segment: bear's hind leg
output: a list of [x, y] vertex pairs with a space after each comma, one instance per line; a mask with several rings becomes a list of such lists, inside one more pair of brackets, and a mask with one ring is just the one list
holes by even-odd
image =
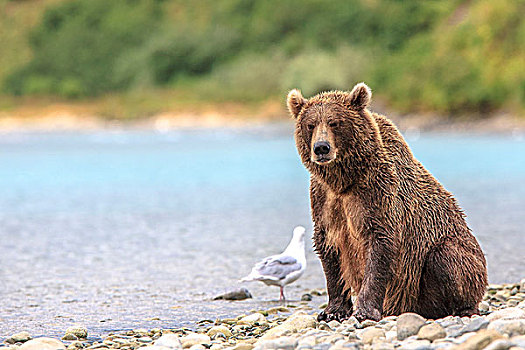
[[472, 236], [463, 239], [447, 240], [429, 252], [422, 273], [420, 284], [420, 290], [416, 312], [427, 318], [441, 318], [449, 315], [468, 316], [478, 313], [478, 305], [484, 295], [487, 279], [484, 255]]

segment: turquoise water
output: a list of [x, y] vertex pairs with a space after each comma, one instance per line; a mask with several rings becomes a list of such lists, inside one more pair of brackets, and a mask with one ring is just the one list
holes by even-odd
[[[255, 299], [236, 303], [210, 301], [215, 294], [241, 286], [237, 280], [246, 274], [257, 259], [279, 252], [287, 244], [294, 226], [302, 223], [311, 232], [308, 192], [308, 175], [300, 163], [294, 145], [291, 127], [286, 124], [250, 128], [176, 131], [165, 133], [149, 131], [103, 131], [79, 133], [9, 133], [0, 136], [0, 296], [2, 303], [0, 318], [0, 338], [20, 330], [27, 330], [34, 334], [60, 334], [72, 323], [85, 324], [95, 336], [114, 329], [186, 326], [199, 319], [229, 316], [273, 304], [278, 297], [278, 289], [256, 284], [247, 285]], [[518, 137], [454, 134], [424, 134], [409, 142], [416, 156], [458, 199], [467, 214], [469, 223], [488, 256], [490, 282], [513, 282], [525, 278], [525, 142]], [[297, 300], [307, 289], [324, 287], [324, 279], [316, 256], [309, 247], [307, 271], [302, 279], [287, 288], [288, 298]]]

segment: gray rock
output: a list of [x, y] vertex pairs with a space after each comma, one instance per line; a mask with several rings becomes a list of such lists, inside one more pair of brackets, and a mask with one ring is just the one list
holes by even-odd
[[409, 350], [428, 350], [432, 349], [431, 344], [431, 342], [427, 340], [417, 340], [413, 341], [407, 342], [402, 342], [400, 349]]
[[520, 292], [525, 293], [525, 279], [522, 279], [520, 282]]
[[484, 350], [506, 350], [513, 346], [513, 343], [506, 339], [499, 339], [492, 342], [486, 347], [485, 346]]
[[463, 326], [457, 325], [451, 326], [446, 329], [448, 336], [453, 337], [458, 337], [464, 334], [471, 332], [476, 332], [482, 329], [486, 329], [489, 323], [484, 317], [480, 317], [475, 319], [474, 319], [469, 323]]
[[25, 342], [32, 339], [31, 335], [27, 332], [25, 331], [24, 331], [14, 334], [8, 338], [6, 340], [7, 343], [12, 344], [20, 342]]
[[445, 329], [438, 323], [434, 322], [429, 324], [424, 325], [419, 329], [418, 334], [417, 333], [419, 339], [428, 340], [432, 342], [433, 341], [437, 339], [443, 338], [447, 336]]
[[24, 343], [19, 349], [22, 350], [66, 350], [65, 345], [61, 341], [52, 338], [42, 337], [43, 338], [38, 338], [30, 340]]
[[252, 297], [251, 293], [249, 292], [247, 288], [240, 288], [240, 289], [228, 292], [218, 296], [214, 297], [213, 300], [242, 300], [247, 299]]
[[502, 334], [505, 334], [510, 336], [519, 335], [525, 335], [525, 319], [521, 319], [511, 320], [500, 319], [492, 322], [488, 325], [487, 329], [496, 331]]
[[404, 313], [398, 317], [397, 322], [397, 336], [399, 340], [403, 340], [413, 335], [417, 334], [420, 328], [425, 324], [426, 320], [421, 316], [417, 314], [413, 313]]

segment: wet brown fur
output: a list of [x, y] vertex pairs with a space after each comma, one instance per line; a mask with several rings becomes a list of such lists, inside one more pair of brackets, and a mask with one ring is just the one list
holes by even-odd
[[[292, 90], [288, 96], [288, 107], [296, 121], [295, 140], [301, 160], [311, 175], [310, 195], [314, 228], [314, 243], [325, 272], [329, 299], [328, 307], [319, 316], [320, 320], [344, 319], [353, 314], [359, 319], [377, 319], [389, 315], [398, 315], [404, 312], [416, 312], [428, 318], [437, 318], [449, 315], [469, 315], [476, 313], [487, 284], [486, 262], [482, 250], [466, 224], [464, 214], [451, 194], [416, 160], [402, 136], [390, 120], [367, 109], [371, 96], [370, 88], [359, 83], [350, 93], [338, 91], [323, 93], [306, 100], [297, 90]], [[331, 144], [330, 163], [317, 164], [312, 144], [321, 139]], [[355, 311], [350, 296], [352, 291], [357, 294]]]

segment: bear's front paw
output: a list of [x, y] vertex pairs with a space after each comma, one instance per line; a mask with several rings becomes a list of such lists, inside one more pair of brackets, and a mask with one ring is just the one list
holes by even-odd
[[375, 321], [377, 321], [381, 320], [382, 316], [380, 311], [376, 308], [369, 306], [367, 307], [357, 307], [356, 310], [353, 315], [359, 322], [361, 322], [367, 319]]
[[317, 317], [318, 321], [322, 321], [329, 322], [335, 320], [341, 322], [351, 317], [352, 313], [352, 306], [347, 306], [343, 303], [338, 304], [329, 304]]

